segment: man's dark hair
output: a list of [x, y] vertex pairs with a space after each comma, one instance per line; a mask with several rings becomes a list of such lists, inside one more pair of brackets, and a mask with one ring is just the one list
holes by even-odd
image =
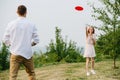
[[27, 8], [23, 5], [19, 5], [17, 11], [18, 14], [22, 16], [27, 12]]

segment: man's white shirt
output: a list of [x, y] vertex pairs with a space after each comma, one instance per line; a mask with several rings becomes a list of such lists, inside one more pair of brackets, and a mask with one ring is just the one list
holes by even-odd
[[3, 42], [7, 45], [10, 45], [10, 50], [11, 54], [23, 56], [24, 58], [29, 59], [33, 56], [32, 48], [31, 44], [33, 43], [31, 42], [38, 43], [39, 43], [39, 38], [37, 32], [37, 30], [34, 24], [33, 24], [24, 17], [17, 17], [19, 18], [9, 23], [7, 27], [3, 38]]

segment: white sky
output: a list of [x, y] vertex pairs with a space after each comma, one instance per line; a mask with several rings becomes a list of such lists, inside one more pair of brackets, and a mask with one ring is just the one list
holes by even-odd
[[[39, 47], [42, 48], [49, 44], [51, 39], [54, 39], [55, 37], [55, 27], [58, 26], [61, 30], [62, 28], [62, 33], [63, 39], [66, 35], [67, 36], [69, 41], [70, 40], [77, 42], [77, 45], [80, 46], [84, 46], [85, 44], [85, 30], [86, 24], [94, 25], [99, 26], [100, 22], [96, 22], [91, 16], [92, 13], [91, 12], [92, 9], [87, 5], [90, 1], [90, 3], [95, 3], [95, 5], [100, 6], [100, 4], [95, 0], [0, 0], [0, 42], [1, 40], [3, 35], [6, 27], [7, 27], [8, 22], [9, 22], [17, 18], [16, 10], [18, 5], [23, 4], [28, 8], [28, 13], [27, 18], [31, 20], [34, 24], [35, 23], [38, 30], [38, 32], [40, 39]], [[77, 6], [79, 5], [81, 6], [85, 9], [82, 11], [77, 11], [74, 9], [76, 5]]]

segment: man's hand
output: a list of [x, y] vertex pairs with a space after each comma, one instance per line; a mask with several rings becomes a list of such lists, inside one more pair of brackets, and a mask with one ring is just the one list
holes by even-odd
[[31, 45], [34, 46], [37, 44], [34, 42], [33, 41]]

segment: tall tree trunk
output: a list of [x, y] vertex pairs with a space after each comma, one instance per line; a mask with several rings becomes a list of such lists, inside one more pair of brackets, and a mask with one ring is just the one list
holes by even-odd
[[115, 70], [116, 66], [116, 59], [114, 57], [114, 65], [113, 67]]

